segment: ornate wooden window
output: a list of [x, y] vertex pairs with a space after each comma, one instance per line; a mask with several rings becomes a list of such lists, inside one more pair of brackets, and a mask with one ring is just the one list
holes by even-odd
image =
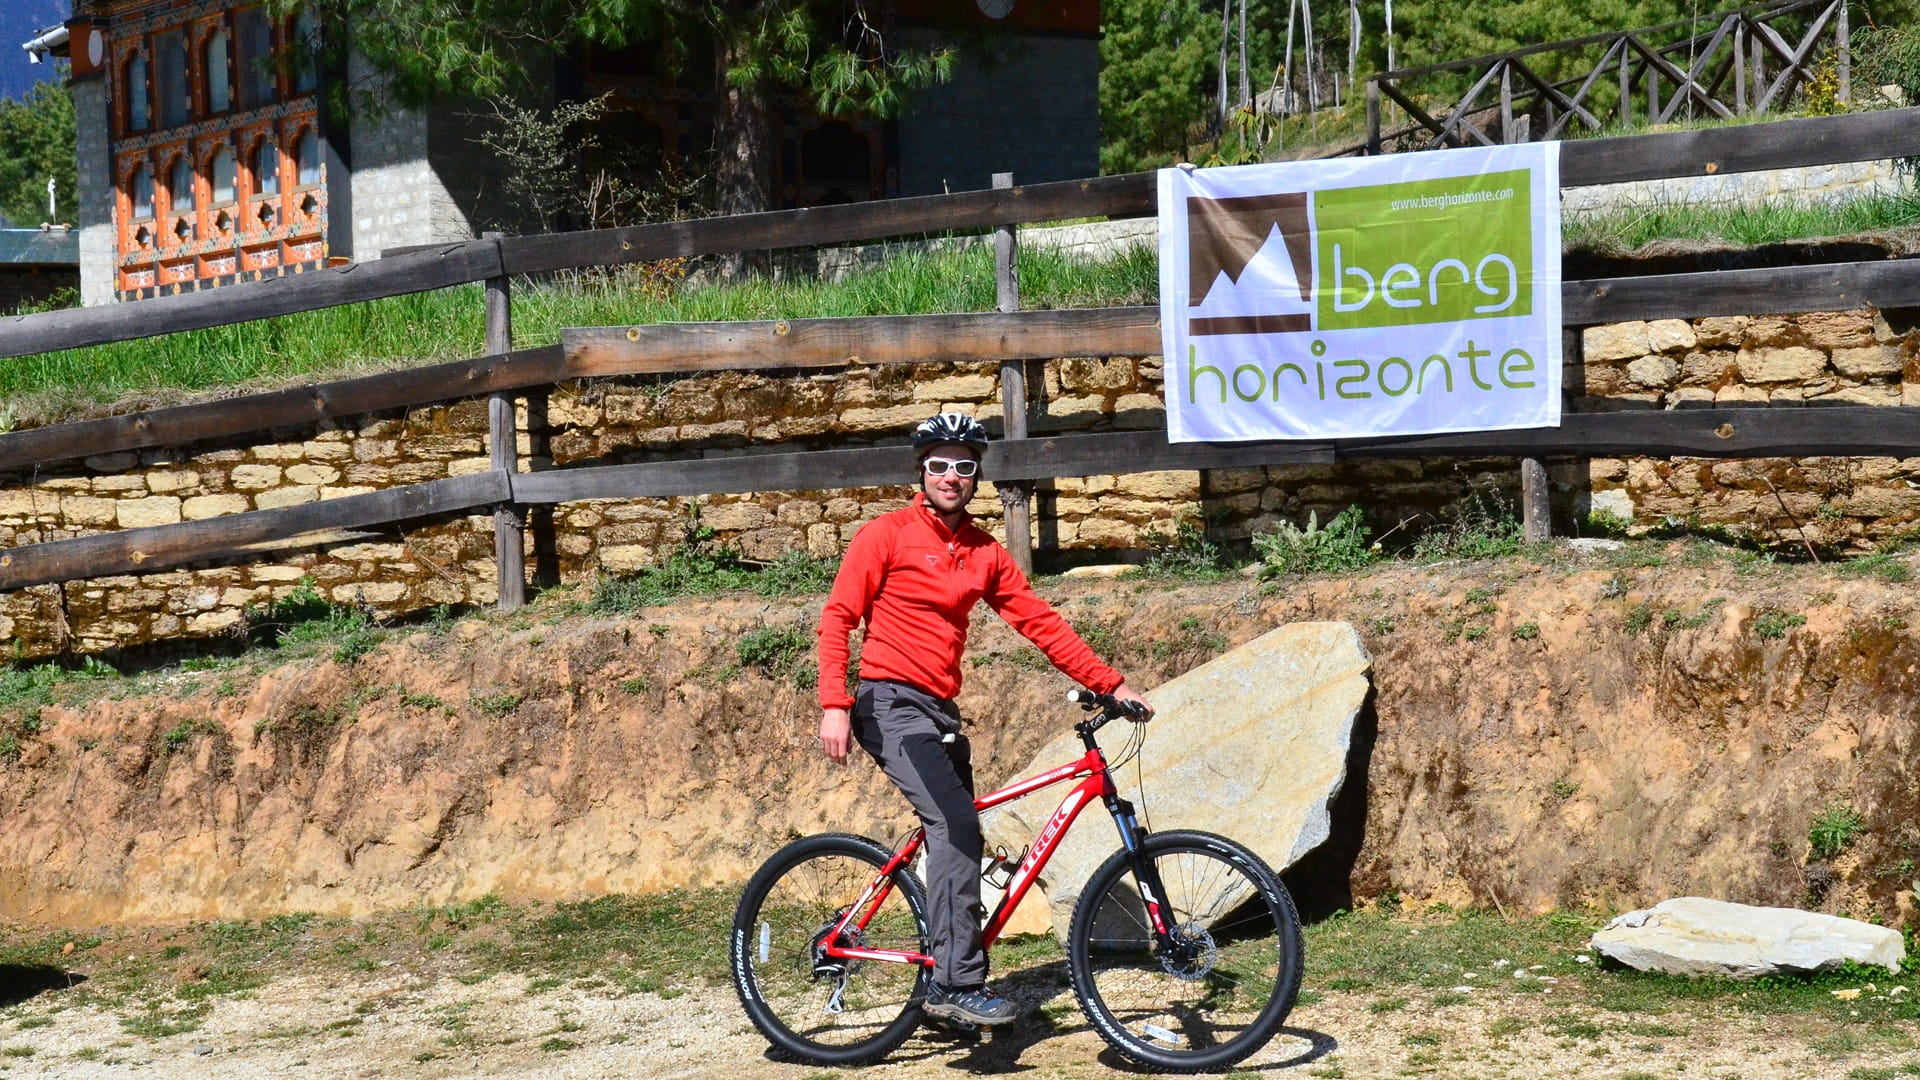
[[234, 20], [238, 49], [242, 107], [253, 108], [270, 103], [276, 98], [276, 63], [273, 53], [273, 29], [271, 21], [259, 7], [236, 10]]
[[207, 110], [211, 113], [224, 113], [232, 108], [231, 48], [229, 36], [224, 28], [219, 28], [206, 38], [203, 48], [203, 70], [206, 83]]
[[144, 53], [136, 52], [129, 57], [124, 66], [124, 94], [126, 101], [126, 123], [128, 132], [146, 132], [151, 126], [151, 110], [149, 92], [149, 65]]
[[141, 162], [136, 164], [130, 177], [128, 188], [130, 199], [130, 219], [136, 222], [154, 217], [155, 189], [154, 178], [146, 163]]
[[184, 125], [190, 120], [187, 46], [183, 29], [175, 29], [154, 36], [154, 78], [157, 101], [157, 126], [163, 129]]
[[171, 236], [170, 243], [184, 243], [197, 239], [199, 226], [197, 218], [198, 202], [194, 171], [189, 154], [183, 149], [172, 161], [168, 169], [167, 194]]

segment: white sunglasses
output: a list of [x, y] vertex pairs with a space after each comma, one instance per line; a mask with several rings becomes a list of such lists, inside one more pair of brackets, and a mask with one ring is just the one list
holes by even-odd
[[960, 478], [974, 477], [978, 472], [980, 464], [976, 461], [963, 459], [955, 460], [929, 456], [922, 465], [927, 475], [936, 477], [945, 475], [950, 471]]

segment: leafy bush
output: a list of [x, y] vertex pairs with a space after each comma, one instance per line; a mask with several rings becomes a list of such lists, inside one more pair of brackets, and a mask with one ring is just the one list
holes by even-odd
[[256, 644], [283, 649], [304, 645], [332, 643], [335, 661], [350, 664], [370, 651], [380, 638], [380, 632], [371, 612], [353, 605], [337, 603], [321, 596], [312, 577], [305, 577], [290, 592], [267, 605], [247, 608], [245, 624], [247, 637]]
[[1523, 539], [1523, 526], [1514, 514], [1511, 503], [1499, 494], [1484, 494], [1476, 490], [1460, 504], [1456, 515], [1452, 521], [1429, 530], [1418, 537], [1413, 548], [1416, 558], [1425, 560], [1494, 558], [1512, 555], [1520, 549]]
[[802, 689], [817, 685], [817, 669], [811, 662], [814, 636], [802, 627], [789, 625], [780, 627], [764, 626], [743, 635], [736, 645], [736, 655], [742, 668], [757, 668], [772, 677], [789, 679]]
[[1230, 565], [1223, 548], [1207, 538], [1204, 528], [1188, 518], [1177, 523], [1171, 532], [1157, 531], [1147, 534], [1145, 538], [1151, 549], [1149, 557], [1136, 571], [1141, 575], [1189, 580], [1213, 580], [1228, 572]]
[[1255, 535], [1252, 539], [1254, 550], [1262, 565], [1262, 575], [1271, 576], [1288, 573], [1333, 572], [1362, 568], [1380, 558], [1377, 546], [1368, 543], [1370, 532], [1364, 523], [1362, 511], [1358, 506], [1350, 506], [1336, 516], [1323, 528], [1319, 525], [1316, 512], [1311, 512], [1304, 530], [1283, 521], [1272, 531]]
[[1613, 538], [1622, 538], [1627, 536], [1632, 523], [1630, 519], [1610, 509], [1602, 507], [1591, 510], [1587, 515], [1585, 521], [1585, 531], [1588, 535]]
[[1770, 609], [1757, 616], [1754, 625], [1754, 631], [1761, 639], [1774, 640], [1785, 638], [1791, 629], [1805, 624], [1807, 620], [1804, 615], [1788, 614], [1774, 609]]
[[1826, 808], [1812, 823], [1809, 834], [1810, 849], [1813, 858], [1832, 858], [1849, 848], [1864, 824], [1861, 816], [1849, 806], [1842, 804], [1834, 804]]

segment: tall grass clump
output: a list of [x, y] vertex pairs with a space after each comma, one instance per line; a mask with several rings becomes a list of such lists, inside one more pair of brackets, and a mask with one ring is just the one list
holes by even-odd
[[320, 594], [312, 577], [303, 578], [290, 592], [267, 605], [250, 607], [246, 616], [246, 635], [255, 645], [284, 650], [331, 646], [336, 662], [350, 663], [371, 651], [382, 634], [372, 614], [363, 608], [330, 600]]
[[1516, 516], [1510, 501], [1497, 493], [1483, 493], [1476, 490], [1458, 505], [1451, 520], [1429, 529], [1418, 537], [1413, 546], [1413, 555], [1416, 560], [1475, 559], [1503, 557], [1517, 553], [1523, 544], [1523, 524]]
[[1207, 537], [1204, 527], [1191, 519], [1178, 521], [1171, 531], [1159, 530], [1147, 533], [1143, 538], [1150, 549], [1149, 557], [1133, 572], [1143, 576], [1189, 581], [1216, 580], [1231, 571], [1231, 563], [1224, 549]]

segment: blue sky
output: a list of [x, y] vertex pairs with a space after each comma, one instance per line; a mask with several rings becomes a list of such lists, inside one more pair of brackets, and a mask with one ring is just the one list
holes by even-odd
[[42, 29], [65, 21], [70, 15], [70, 0], [0, 0], [0, 97], [16, 100], [28, 92], [36, 81], [52, 77], [53, 64], [32, 65], [20, 45]]

